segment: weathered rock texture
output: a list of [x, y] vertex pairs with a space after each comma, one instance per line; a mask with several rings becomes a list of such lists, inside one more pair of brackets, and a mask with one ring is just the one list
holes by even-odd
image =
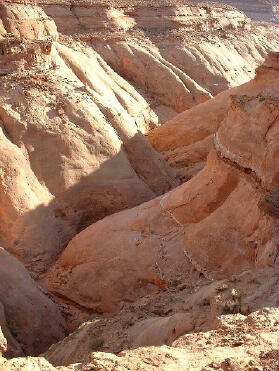
[[48, 348], [51, 344], [56, 342], [64, 336], [65, 336], [64, 321], [57, 307], [38, 287], [31, 278], [27, 271], [18, 261], [2, 248], [0, 249], [0, 323], [3, 332], [8, 341], [8, 355], [18, 356], [22, 351], [26, 354], [38, 354]]
[[3, 334], [1, 327], [0, 328], [0, 360], [2, 356], [2, 353], [6, 351], [7, 349], [7, 342]]
[[[48, 278], [49, 287], [52, 291], [64, 296], [84, 307], [104, 311], [111, 311], [116, 309], [121, 301], [133, 301], [144, 293], [164, 289], [168, 283], [182, 276], [191, 276], [192, 266], [207, 277], [218, 278], [258, 265], [274, 265], [278, 252], [276, 232], [278, 228], [278, 220], [270, 215], [262, 213], [257, 205], [263, 194], [278, 187], [278, 174], [275, 170], [278, 159], [278, 90], [271, 87], [262, 91], [262, 95], [250, 96], [243, 95], [233, 96], [226, 116], [214, 139], [214, 147], [209, 154], [205, 167], [191, 180], [170, 192], [138, 207], [108, 217], [94, 224], [76, 236], [65, 249]], [[273, 66], [273, 62], [278, 60], [278, 55], [274, 54], [268, 58], [263, 68], [259, 70], [257, 80], [272, 81], [275, 87], [279, 77], [278, 68]], [[109, 233], [110, 239], [105, 238]]]
[[278, 365], [278, 340], [277, 336], [278, 330], [278, 308], [265, 308], [246, 316], [239, 314], [229, 314], [221, 316], [216, 324], [216, 329], [207, 332], [187, 334], [181, 337], [170, 346], [142, 347], [134, 350], [124, 351], [117, 355], [109, 353], [91, 352], [91, 362], [77, 363], [67, 366], [54, 367], [43, 358], [17, 358], [0, 362], [0, 371], [21, 371], [25, 370], [36, 371], [80, 371], [113, 369], [117, 371], [155, 371], [159, 369], [163, 371], [184, 371], [186, 367], [194, 371], [210, 371], [215, 370], [222, 371], [226, 370], [231, 371], [276, 370]]
[[42, 40], [48, 38], [57, 39], [58, 35], [55, 22], [47, 16], [41, 7], [34, 5], [23, 4], [19, 2], [6, 2], [1, 0], [0, 7], [0, 37], [8, 33], [18, 37], [20, 36], [29, 39], [38, 39]]
[[63, 37], [64, 42], [71, 43], [69, 36], [84, 42], [90, 47], [98, 51], [110, 66], [123, 77], [131, 82], [150, 102], [153, 109], [159, 116], [162, 122], [180, 112], [201, 102], [227, 88], [241, 84], [251, 79], [256, 66], [263, 61], [263, 57], [279, 43], [273, 26], [253, 24], [252, 29], [250, 20], [243, 13], [225, 5], [195, 4], [175, 4], [158, 2], [152, 5], [143, 3], [125, 4], [120, 3], [116, 6], [108, 8], [106, 3], [97, 5], [91, 4], [51, 5], [44, 5], [45, 12], [56, 21], [59, 32], [68, 35]]
[[[34, 4], [29, 1], [1, 1], [0, 8], [0, 241], [4, 248], [0, 250], [0, 371], [73, 371], [95, 369], [184, 371], [185, 367], [195, 371], [222, 370], [233, 371], [277, 368], [278, 296], [278, 214], [278, 123], [278, 54], [273, 53], [257, 71], [257, 77], [251, 82], [211, 98], [225, 89], [245, 82], [254, 76], [254, 69], [279, 42], [272, 25], [251, 22], [244, 14], [229, 6], [185, 3], [136, 1], [132, 4], [105, 2], [44, 0]], [[65, 335], [63, 316], [67, 319], [67, 328], [73, 331], [84, 318], [88, 320], [69, 336], [46, 350]], [[19, 259], [49, 292], [48, 296], [35, 284]], [[187, 109], [185, 113], [149, 134], [150, 130]], [[43, 352], [53, 366], [44, 358], [20, 357]], [[187, 180], [199, 171], [191, 180], [175, 189], [180, 179]], [[81, 361], [86, 363], [66, 365]]]
[[[185, 282], [185, 277], [169, 285], [166, 291], [151, 295], [146, 295], [133, 303], [123, 303], [120, 312], [111, 317], [95, 317], [84, 323], [74, 332], [57, 344], [53, 345], [44, 355], [53, 365], [66, 365], [71, 363], [88, 361], [92, 351], [103, 351], [115, 353], [125, 350], [148, 346], [172, 345], [174, 341], [186, 333], [198, 333], [192, 338], [201, 339], [205, 331], [218, 329], [225, 316], [229, 314], [234, 325], [238, 319], [231, 314], [238, 314], [247, 315], [265, 307], [276, 307], [278, 303], [278, 294], [276, 288], [278, 281], [278, 275], [273, 268], [266, 268], [246, 272], [237, 278], [231, 276], [228, 280], [212, 281], [202, 278], [198, 279], [198, 274], [191, 284]], [[238, 334], [231, 340], [237, 342]], [[183, 346], [186, 352], [187, 345]]]
[[[2, 2], [0, 16], [2, 20], [0, 69], [1, 79], [0, 98], [1, 146], [0, 217], [0, 241], [2, 246], [20, 257], [34, 273], [41, 273], [52, 262], [75, 234], [94, 222], [110, 214], [142, 203], [166, 192], [178, 184], [175, 173], [152, 148], [143, 134], [177, 113], [204, 101], [228, 86], [237, 84], [253, 75], [253, 68], [277, 42], [268, 26], [251, 30], [249, 19], [231, 7], [221, 6], [199, 6], [187, 4], [182, 6], [155, 4], [150, 9], [144, 4], [136, 4], [130, 8], [118, 6], [61, 3], [42, 2], [41, 7], [14, 2]], [[230, 61], [237, 60], [243, 68], [232, 77]], [[116, 29], [125, 29], [128, 18], [129, 33], [126, 37]], [[206, 142], [201, 153], [206, 154], [211, 143]], [[64, 34], [58, 44], [58, 34], [53, 18], [57, 24], [58, 31]], [[133, 86], [124, 79], [132, 80]], [[227, 55], [227, 62], [221, 54]]]
[[[153, 130], [148, 134], [148, 138], [153, 147], [160, 152], [168, 163], [177, 170], [178, 175], [184, 180], [188, 180], [199, 171], [203, 168], [207, 156], [209, 152], [213, 147], [214, 137], [215, 133], [223, 122], [229, 111], [239, 111], [236, 107], [239, 101], [240, 107], [246, 98], [237, 98], [238, 95], [245, 95], [248, 103], [250, 97], [258, 96], [260, 101], [264, 102], [266, 97], [278, 97], [277, 75], [279, 68], [278, 54], [274, 53], [268, 57], [263, 65], [257, 69], [257, 75], [253, 80], [241, 86], [222, 92], [212, 99], [208, 101], [182, 113], [162, 126]], [[243, 145], [240, 150], [242, 152], [250, 139], [241, 137], [237, 142], [239, 146], [241, 141]], [[276, 99], [274, 103], [277, 108]]]
[[[50, 263], [71, 237], [91, 223], [109, 214], [141, 203], [163, 193], [178, 184], [169, 167], [153, 149], [143, 135], [157, 119], [146, 102], [135, 89], [114, 72], [97, 53], [88, 48], [85, 54], [57, 43], [53, 44], [48, 41], [31, 40], [22, 44], [17, 38], [5, 38], [2, 42], [4, 53], [1, 57], [0, 66], [3, 75], [0, 94], [1, 150], [1, 168], [0, 197], [2, 206], [0, 210], [1, 229], [1, 243], [7, 249], [18, 255], [29, 265], [36, 264], [40, 270]], [[37, 220], [36, 226], [32, 221]]]
[[262, 62], [265, 55], [276, 47], [278, 39], [274, 26], [266, 24], [254, 24], [241, 12], [231, 7], [221, 4], [203, 4], [163, 2], [137, 2], [129, 3], [122, 1], [113, 3], [101, 2], [40, 1], [41, 6], [49, 17], [55, 20], [58, 30], [62, 34], [61, 41], [69, 45], [75, 44], [77, 39], [97, 51], [114, 70], [133, 84], [148, 101], [162, 122], [187, 109], [207, 99], [225, 89], [245, 82], [252, 78], [255, 67]]
[[[215, 2], [224, 3], [236, 7], [241, 10], [252, 19], [259, 21], [274, 22], [278, 22], [279, 18], [278, 17], [278, 2], [275, 0], [215, 0], [211, 2]], [[191, 0], [194, 2], [199, 2], [199, 0]]]

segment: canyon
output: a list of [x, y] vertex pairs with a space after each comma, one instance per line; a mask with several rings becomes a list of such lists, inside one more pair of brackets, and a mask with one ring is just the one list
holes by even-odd
[[273, 371], [278, 370], [278, 306], [279, 156], [279, 79], [278, 26], [276, 22], [276, 6], [269, 2], [252, 7], [249, 1], [206, 2], [170, 1], [82, 1], [58, 0], [21, 1], [0, 0], [0, 366], [0, 371], [125, 371], [129, 370], [196, 371]]

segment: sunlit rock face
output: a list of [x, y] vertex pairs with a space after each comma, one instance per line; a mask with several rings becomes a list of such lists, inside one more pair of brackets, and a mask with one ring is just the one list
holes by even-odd
[[95, 370], [168, 371], [249, 370], [271, 370], [278, 366], [278, 228], [278, 97], [278, 36], [276, 24], [251, 21], [245, 13], [228, 5], [166, 1], [98, 1], [41, 0], [35, 3], [27, 0], [0, 1], [0, 371], [82, 371]]
[[[258, 265], [268, 266], [268, 254], [271, 254], [272, 265], [276, 263], [278, 250], [276, 234], [279, 221], [271, 214], [263, 213], [259, 206], [259, 202], [264, 194], [278, 187], [278, 172], [273, 167], [278, 161], [278, 105], [279, 90], [275, 87], [279, 77], [278, 62], [278, 54], [271, 54], [259, 70], [255, 79], [246, 84], [212, 100], [213, 107], [216, 107], [215, 99], [223, 102], [224, 119], [218, 129], [212, 126], [213, 143], [204, 168], [189, 181], [162, 196], [135, 208], [112, 215], [94, 224], [76, 236], [63, 252], [56, 265], [50, 272], [48, 282], [50, 289], [63, 295], [85, 307], [105, 311], [112, 311], [118, 308], [120, 301], [134, 301], [144, 293], [150, 293], [163, 288], [167, 283], [176, 279], [181, 275], [185, 277], [190, 275], [192, 264], [207, 278], [221, 278]], [[181, 122], [174, 131], [178, 136], [186, 138], [187, 122]], [[200, 135], [206, 133], [205, 128], [201, 127]], [[64, 270], [63, 283], [59, 276]], [[111, 236], [110, 240], [106, 239], [107, 233]]]

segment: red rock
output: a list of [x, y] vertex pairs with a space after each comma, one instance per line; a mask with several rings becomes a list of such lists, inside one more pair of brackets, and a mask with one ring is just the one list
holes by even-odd
[[[120, 301], [133, 301], [143, 293], [158, 291], [160, 281], [170, 282], [180, 275], [185, 276], [190, 274], [192, 266], [207, 277], [219, 278], [255, 266], [256, 258], [275, 237], [277, 220], [270, 216], [263, 215], [258, 207], [258, 203], [264, 191], [278, 186], [278, 180], [274, 173], [271, 160], [277, 161], [278, 136], [277, 113], [278, 108], [277, 91], [269, 88], [268, 82], [278, 78], [278, 70], [266, 70], [266, 80], [263, 75], [247, 86], [248, 93], [254, 87], [265, 86], [266, 90], [261, 93], [267, 98], [239, 96], [233, 100], [226, 117], [215, 137], [215, 148], [210, 152], [204, 169], [188, 182], [166, 194], [136, 208], [112, 215], [94, 224], [76, 236], [65, 249], [48, 278], [48, 287], [85, 307], [105, 311], [111, 311], [117, 308]], [[240, 137], [245, 135], [247, 145], [241, 146]], [[65, 272], [63, 284], [58, 280], [61, 271]], [[235, 99], [242, 103], [239, 115], [239, 105], [235, 106]], [[270, 133], [265, 136], [268, 126], [273, 123]], [[257, 124], [259, 134], [254, 130]]]
[[[1, 247], [0, 252], [1, 261], [0, 268], [0, 301], [3, 305], [9, 333], [7, 333], [8, 347], [11, 345], [11, 349], [10, 355], [15, 355], [19, 350], [19, 345], [26, 354], [38, 354], [43, 351], [53, 343], [65, 336], [65, 326], [63, 318], [56, 304], [45, 295], [34, 282], [22, 264], [21, 264]], [[12, 334], [15, 339], [10, 339]], [[10, 345], [9, 340], [13, 341]], [[15, 346], [17, 340], [17, 349]], [[5, 334], [5, 326], [3, 329]]]
[[[264, 106], [265, 97], [278, 97], [278, 91], [277, 83], [278, 75], [278, 55], [275, 53], [269, 55], [262, 66], [258, 68], [256, 76], [253, 80], [245, 84], [219, 94], [211, 100], [182, 113], [162, 126], [153, 130], [148, 134], [148, 138], [153, 147], [161, 152], [170, 165], [177, 169], [178, 174], [185, 180], [187, 180], [197, 173], [204, 165], [206, 157], [213, 145], [213, 135], [219, 128], [226, 116], [230, 106], [232, 105], [230, 97], [234, 95], [244, 95], [248, 98], [258, 96]], [[226, 130], [227, 126], [225, 124], [217, 135], [219, 135]], [[243, 141], [243, 148], [247, 145], [246, 140], [251, 140], [247, 138]], [[233, 116], [237, 110], [233, 108], [230, 112]], [[273, 104], [276, 106], [276, 98]], [[261, 130], [265, 130], [263, 125]], [[245, 98], [239, 98], [241, 101]]]

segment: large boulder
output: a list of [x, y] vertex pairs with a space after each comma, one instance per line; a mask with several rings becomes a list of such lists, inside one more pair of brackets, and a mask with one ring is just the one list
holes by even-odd
[[[6, 335], [5, 326], [7, 330], [8, 350], [10, 345], [12, 349], [19, 351], [20, 346], [25, 354], [38, 354], [47, 349], [53, 343], [61, 339], [66, 334], [63, 318], [56, 304], [44, 294], [31, 278], [27, 271], [21, 263], [2, 248], [0, 248], [0, 301], [3, 305], [6, 321], [2, 329]], [[3, 317], [3, 310], [0, 318], [2, 327]], [[11, 351], [12, 356], [21, 354]], [[14, 346], [17, 342], [17, 348]]]

